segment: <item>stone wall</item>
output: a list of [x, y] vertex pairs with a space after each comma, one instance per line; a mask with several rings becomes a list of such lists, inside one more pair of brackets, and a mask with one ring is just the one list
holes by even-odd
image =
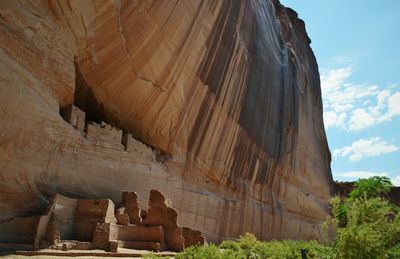
[[152, 148], [146, 145], [140, 141], [134, 138], [131, 134], [125, 133], [124, 133], [122, 137], [122, 143], [125, 147], [126, 151], [133, 154], [137, 157], [155, 162], [156, 158], [155, 153]]
[[60, 114], [67, 123], [71, 124], [76, 129], [84, 134], [89, 139], [95, 142], [96, 145], [124, 150], [138, 158], [156, 162], [156, 152], [150, 147], [138, 140], [128, 133], [124, 133], [121, 129], [112, 126], [102, 121], [100, 124], [92, 121], [85, 121], [85, 112], [74, 105], [71, 104], [60, 110]]
[[117, 223], [114, 214], [114, 203], [110, 200], [97, 200], [79, 199], [77, 203], [76, 212], [75, 211], [74, 231], [75, 235], [73, 239], [83, 241], [92, 242], [93, 234], [98, 223]]
[[[102, 249], [108, 251], [118, 252], [118, 247], [134, 249], [143, 249], [155, 251], [167, 250], [180, 251], [191, 245], [206, 243], [200, 231], [193, 231], [187, 228], [183, 234], [182, 229], [177, 223], [177, 211], [165, 203], [165, 196], [158, 191], [151, 190], [151, 206], [148, 213], [140, 213], [140, 207], [137, 194], [133, 192], [123, 192], [120, 206], [128, 212], [127, 222], [122, 225], [117, 221], [119, 210], [115, 210], [114, 203], [108, 199], [73, 199], [58, 194], [54, 196], [45, 214], [32, 217], [17, 217], [5, 222], [0, 222], [0, 247], [20, 249], [20, 245], [25, 245], [30, 249], [50, 248], [66, 250], [71, 249]], [[155, 197], [163, 197], [163, 199], [155, 199]], [[147, 215], [142, 219], [140, 215]], [[179, 239], [179, 246], [175, 241]], [[173, 215], [172, 219], [169, 215]]]
[[97, 145], [108, 147], [114, 147], [123, 150], [124, 148], [122, 144], [121, 145], [122, 135], [122, 130], [116, 128], [103, 122], [100, 124], [98, 124], [94, 122], [91, 122], [86, 125], [87, 137], [90, 139], [95, 140]]
[[81, 110], [77, 107], [71, 104], [65, 108], [60, 111], [60, 113], [64, 120], [71, 124], [73, 127], [82, 132], [84, 132], [86, 127], [86, 125], [85, 112]]

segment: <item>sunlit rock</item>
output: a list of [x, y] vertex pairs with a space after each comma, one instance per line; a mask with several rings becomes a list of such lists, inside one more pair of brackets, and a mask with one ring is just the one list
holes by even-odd
[[[0, 219], [39, 213], [45, 209], [51, 196], [57, 192], [84, 198], [110, 197], [117, 205], [122, 190], [133, 190], [139, 194], [145, 207], [151, 189], [159, 189], [171, 199], [179, 215], [178, 223], [202, 231], [208, 240], [215, 242], [251, 231], [261, 239], [282, 238], [309, 239], [323, 237], [320, 224], [326, 218], [331, 186], [330, 158], [322, 118], [321, 92], [318, 69], [304, 25], [295, 12], [282, 6], [276, 0], [232, 1], [166, 1], [91, 0], [83, 1], [62, 0], [0, 1]], [[71, 123], [64, 120], [59, 112], [73, 104], [85, 113], [86, 124], [83, 132], [78, 119]], [[132, 135], [137, 141], [122, 141], [123, 132]]]

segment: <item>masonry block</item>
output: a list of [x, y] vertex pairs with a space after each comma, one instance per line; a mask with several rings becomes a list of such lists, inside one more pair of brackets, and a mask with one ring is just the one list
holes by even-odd
[[72, 104], [71, 104], [65, 108], [61, 111], [61, 114], [65, 121], [66, 121], [72, 125], [78, 130], [82, 132], [84, 132], [85, 128], [85, 112], [81, 110], [77, 107]]

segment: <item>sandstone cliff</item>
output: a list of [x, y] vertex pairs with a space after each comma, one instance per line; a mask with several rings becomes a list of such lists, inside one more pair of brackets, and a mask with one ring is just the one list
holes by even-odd
[[[58, 192], [74, 197], [93, 198], [111, 197], [117, 202], [121, 191], [136, 191], [146, 201], [150, 189], [159, 189], [171, 199], [180, 216], [179, 223], [201, 230], [208, 240], [217, 241], [251, 231], [262, 239], [279, 238], [317, 238], [321, 236], [320, 223], [325, 220], [332, 181], [330, 170], [330, 158], [322, 118], [322, 108], [318, 68], [304, 25], [295, 12], [280, 5], [277, 0], [223, 1], [173, 0], [169, 1], [143, 0], [139, 1], [117, 0], [50, 0], [24, 1], [0, 1], [0, 219], [43, 211], [51, 194]], [[156, 149], [164, 163], [158, 162], [151, 156], [142, 156], [125, 150], [118, 145], [107, 145], [101, 140], [91, 138], [63, 120], [59, 113], [72, 102], [85, 111], [87, 120], [104, 121], [127, 132]]]

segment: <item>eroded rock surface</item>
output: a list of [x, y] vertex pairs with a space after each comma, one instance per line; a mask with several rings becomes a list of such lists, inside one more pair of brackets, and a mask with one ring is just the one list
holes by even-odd
[[[304, 25], [295, 12], [282, 6], [276, 0], [232, 1], [166, 1], [91, 0], [85, 1], [59, 0], [0, 1], [0, 219], [36, 213], [45, 209], [52, 194], [59, 192], [77, 197], [94, 198], [109, 197], [116, 203], [120, 198], [120, 190], [134, 190], [146, 201], [150, 189], [159, 189], [174, 201], [179, 223], [201, 230], [208, 240], [215, 242], [251, 231], [260, 239], [283, 238], [318, 238], [323, 236], [319, 225], [326, 217], [331, 185], [330, 160], [322, 118], [322, 107], [318, 69]], [[81, 124], [68, 124], [59, 113], [74, 102], [86, 114], [85, 119], [98, 123], [102, 120], [115, 127], [108, 128], [102, 124], [88, 124], [101, 131], [100, 135], [92, 135], [90, 129], [82, 132]], [[158, 150], [157, 162], [150, 147], [130, 141], [140, 151], [130, 152], [119, 140], [103, 136], [122, 137], [122, 130]], [[104, 133], [104, 129], [115, 130], [116, 135]]]

